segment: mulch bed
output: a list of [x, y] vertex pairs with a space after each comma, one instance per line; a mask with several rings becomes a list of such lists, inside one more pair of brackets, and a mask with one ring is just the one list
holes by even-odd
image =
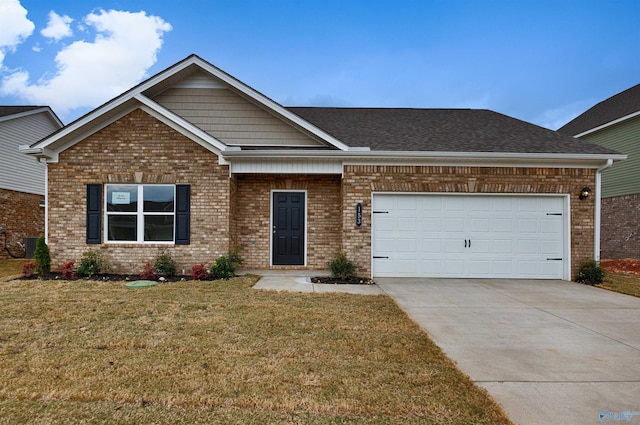
[[[34, 275], [30, 277], [20, 277], [21, 280], [59, 280], [80, 281], [84, 280], [99, 281], [127, 281], [148, 280], [136, 274], [98, 274], [91, 277], [76, 277], [68, 279], [64, 278], [62, 273], [53, 272], [48, 274], [40, 276], [41, 275]], [[189, 275], [185, 275], [183, 276], [173, 276], [164, 278], [164, 280], [158, 279], [150, 279], [164, 282], [171, 282], [190, 281], [195, 280]], [[211, 277], [206, 277], [198, 280], [205, 281], [217, 280]]]
[[311, 280], [312, 283], [329, 284], [349, 284], [368, 285], [372, 285], [376, 282], [369, 278], [360, 277], [348, 278], [343, 278], [321, 277], [312, 277]]
[[599, 265], [606, 271], [614, 273], [618, 273], [636, 276], [640, 276], [640, 259], [619, 259], [615, 260], [602, 260]]

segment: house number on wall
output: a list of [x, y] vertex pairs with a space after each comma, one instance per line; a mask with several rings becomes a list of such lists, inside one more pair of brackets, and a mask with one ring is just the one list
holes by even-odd
[[356, 227], [361, 227], [362, 223], [362, 203], [357, 203], [356, 206]]

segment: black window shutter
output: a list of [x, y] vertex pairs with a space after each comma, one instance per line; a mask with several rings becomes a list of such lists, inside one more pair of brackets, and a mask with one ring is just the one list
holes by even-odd
[[87, 184], [87, 207], [86, 230], [86, 244], [101, 244], [101, 222], [102, 188], [102, 184]]
[[186, 245], [190, 244], [190, 185], [176, 185], [176, 203], [175, 226], [175, 244], [182, 245]]

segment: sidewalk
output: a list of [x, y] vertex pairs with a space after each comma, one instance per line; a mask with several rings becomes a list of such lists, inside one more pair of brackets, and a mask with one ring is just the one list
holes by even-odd
[[311, 282], [311, 277], [322, 276], [326, 276], [330, 275], [326, 271], [304, 270], [239, 270], [237, 274], [255, 274], [263, 277], [254, 285], [253, 289], [298, 292], [310, 292], [323, 293], [336, 292], [365, 295], [380, 295], [385, 293], [376, 285], [349, 285], [315, 284]]

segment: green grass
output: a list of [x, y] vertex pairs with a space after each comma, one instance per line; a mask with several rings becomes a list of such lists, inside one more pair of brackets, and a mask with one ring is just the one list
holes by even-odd
[[249, 276], [225, 281], [172, 283], [136, 290], [124, 288], [123, 282], [61, 281], [0, 281], [0, 424], [26, 423], [195, 424], [223, 423], [388, 424], [509, 424], [509, 420], [485, 392], [473, 384], [389, 297], [340, 294], [310, 294], [257, 291], [251, 288], [257, 277]]
[[624, 294], [640, 297], [640, 277], [636, 276], [618, 273], [606, 272], [603, 283], [597, 286], [599, 287]]

